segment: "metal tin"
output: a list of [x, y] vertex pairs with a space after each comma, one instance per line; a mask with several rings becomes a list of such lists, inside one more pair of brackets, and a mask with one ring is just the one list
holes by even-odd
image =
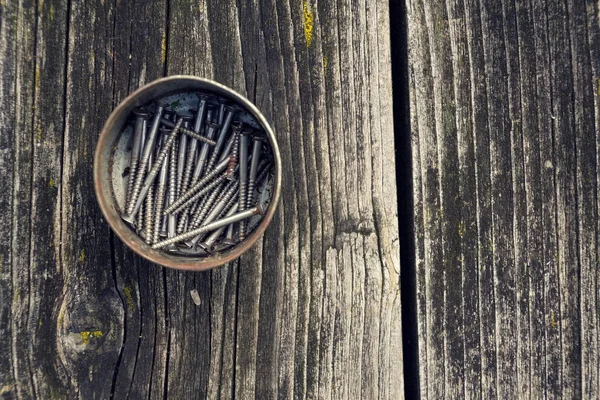
[[[94, 183], [97, 200], [103, 215], [116, 235], [130, 248], [136, 253], [152, 262], [174, 269], [193, 271], [201, 271], [220, 266], [236, 259], [249, 249], [262, 235], [274, 216], [281, 193], [281, 158], [277, 142], [273, 131], [266, 119], [253, 103], [233, 90], [212, 80], [191, 76], [177, 75], [156, 80], [134, 91], [111, 113], [100, 134], [94, 157]], [[116, 200], [111, 181], [113, 165], [111, 161], [127, 119], [135, 108], [172, 94], [184, 92], [207, 91], [226, 98], [243, 106], [248, 113], [252, 115], [265, 132], [273, 153], [273, 177], [271, 198], [262, 219], [247, 238], [235, 246], [218, 253], [203, 257], [183, 256], [153, 249], [122, 220], [120, 207]]]

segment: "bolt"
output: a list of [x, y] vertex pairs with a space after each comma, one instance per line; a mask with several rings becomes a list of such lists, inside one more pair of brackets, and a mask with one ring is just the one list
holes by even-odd
[[[175, 126], [175, 127], [166, 140], [160, 152], [145, 180], [144, 185], [140, 191], [135, 205], [133, 211], [129, 216], [135, 215], [148, 191], [157, 175], [166, 157], [167, 153], [173, 144], [176, 137], [182, 122], [181, 117]], [[174, 184], [174, 182], [170, 182], [170, 184]]]
[[178, 198], [176, 202], [172, 203], [164, 212], [168, 214], [172, 214], [174, 209], [179, 209], [181, 205], [185, 203], [187, 205], [190, 198], [199, 191], [214, 178], [225, 169], [228, 163], [228, 160], [226, 160], [218, 164], [216, 168], [195, 184]]
[[218, 220], [211, 223], [172, 238], [157, 243], [152, 246], [153, 249], [159, 249], [175, 243], [181, 242], [194, 237], [202, 233], [209, 232], [230, 224], [242, 221], [255, 215], [263, 214], [263, 208], [259, 205], [251, 209], [236, 213], [230, 216]]
[[148, 164], [148, 160], [154, 148], [155, 143], [162, 115], [165, 105], [161, 104], [157, 104], [155, 115], [153, 119], [150, 131], [147, 136], [147, 137], [142, 156], [139, 163], [131, 198], [129, 199], [129, 203], [127, 206], [127, 214], [132, 215], [140, 191], [146, 168]]
[[[213, 146], [217, 143], [214, 141], [204, 136], [202, 136], [191, 130], [186, 128], [182, 128], [180, 127], [179, 131], [183, 133], [186, 135], [196, 139]], [[176, 124], [171, 121], [168, 120], [163, 118], [160, 122], [164, 125], [171, 128], [174, 128]]]
[[256, 180], [258, 169], [262, 148], [263, 142], [263, 138], [255, 136], [253, 141], [253, 145], [252, 160], [250, 167], [250, 172], [248, 182], [247, 195], [246, 204], [246, 208], [250, 208], [254, 201], [254, 192]]

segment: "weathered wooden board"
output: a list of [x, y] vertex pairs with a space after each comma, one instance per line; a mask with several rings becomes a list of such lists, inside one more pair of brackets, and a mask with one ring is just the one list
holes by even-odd
[[[233, 398], [402, 398], [403, 394], [398, 235], [393, 135], [388, 3], [382, 0], [296, 1], [257, 0], [221, 1], [8, 1], [0, 4], [0, 215], [3, 220], [0, 245], [0, 398]], [[276, 131], [284, 162], [284, 187], [280, 209], [261, 243], [237, 262], [211, 272], [194, 274], [166, 270], [136, 257], [111, 234], [94, 200], [91, 164], [97, 136], [111, 109], [133, 89], [160, 76], [181, 73], [213, 78], [247, 95], [264, 112]], [[201, 305], [194, 304], [190, 290], [198, 290]]]
[[408, 0], [407, 6], [416, 247], [420, 393], [423, 398], [597, 398], [600, 389], [599, 358], [599, 210], [600, 146], [600, 4], [596, 1], [532, 1]]

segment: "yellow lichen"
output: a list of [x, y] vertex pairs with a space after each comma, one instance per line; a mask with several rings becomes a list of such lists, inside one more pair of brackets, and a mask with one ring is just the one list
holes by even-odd
[[42, 140], [42, 129], [41, 125], [38, 125], [37, 128], [37, 140], [40, 141]]
[[133, 296], [132, 295], [132, 291], [131, 287], [127, 286], [125, 286], [123, 290], [127, 303], [128, 308], [129, 310], [133, 310], [134, 306]]
[[56, 183], [53, 178], [50, 178], [49, 184], [50, 188], [55, 188], [56, 184]]
[[558, 324], [555, 318], [555, 315], [553, 311], [551, 314], [551, 319], [550, 323], [552, 328], [555, 328]]
[[41, 319], [40, 319], [38, 324], [40, 328], [41, 327], [43, 326], [43, 323]]
[[599, 97], [600, 95], [600, 78], [598, 78], [597, 81], [597, 91]]
[[84, 344], [89, 344], [91, 339], [94, 338], [98, 338], [103, 336], [103, 332], [99, 330], [94, 330], [96, 331], [84, 331], [80, 332], [81, 337]]
[[52, 3], [50, 6], [50, 21], [53, 21], [54, 20], [55, 12], [54, 6]]
[[458, 234], [461, 239], [463, 237], [463, 233], [461, 224], [459, 222], [458, 227]]
[[314, 14], [311, 6], [307, 0], [303, 0], [303, 18], [304, 30], [307, 48], [311, 46], [313, 38], [314, 18]]
[[35, 74], [35, 86], [36, 90], [39, 90], [40, 84], [41, 74], [39, 65], [40, 64], [36, 65]]
[[328, 64], [328, 59], [325, 55], [323, 58], [323, 67], [324, 71], [326, 71]]
[[85, 260], [85, 250], [82, 249], [80, 253], [80, 255], [79, 259], [80, 263], [83, 263]]
[[161, 59], [162, 63], [165, 63], [166, 59], [166, 51], [167, 45], [166, 36], [167, 35], [163, 34], [161, 42]]

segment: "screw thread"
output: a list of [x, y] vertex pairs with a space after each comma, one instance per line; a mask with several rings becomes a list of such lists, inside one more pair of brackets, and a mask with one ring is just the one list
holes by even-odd
[[128, 209], [124, 211], [128, 211], [129, 204], [131, 203], [132, 194], [133, 192], [134, 182], [136, 178], [137, 169], [139, 160], [135, 161], [134, 163], [132, 159], [130, 166], [129, 177], [127, 189], [126, 194], [126, 200], [125, 204], [127, 205], [124, 207]]
[[202, 221], [203, 221], [210, 210], [210, 208], [223, 190], [223, 185], [219, 185], [208, 198], [206, 202], [195, 217], [191, 225], [193, 227], [199, 226]]
[[234, 214], [228, 217], [224, 218], [218, 220], [195, 229], [193, 229], [180, 235], [174, 237], [155, 244], [151, 247], [154, 249], [159, 249], [194, 237], [200, 234], [211, 231], [230, 224], [244, 220], [262, 212], [259, 207], [255, 207], [255, 208]]
[[185, 166], [186, 157], [187, 153], [187, 136], [183, 136], [179, 139], [178, 154], [177, 171], [176, 192], [176, 196], [179, 197], [182, 191], [183, 178]]
[[[244, 211], [246, 208], [247, 186], [247, 181], [240, 181], [239, 186], [239, 194], [238, 211]], [[239, 222], [239, 233], [238, 231], [240, 241], [244, 240], [246, 236], [246, 227], [244, 221]]]
[[254, 196], [255, 186], [256, 182], [253, 180], [249, 180], [248, 182], [246, 204], [246, 209], [251, 208], [254, 202]]
[[139, 163], [137, 170], [137, 175], [136, 175], [132, 193], [129, 199], [129, 203], [127, 206], [127, 215], [132, 215], [138, 196], [140, 192], [143, 180], [145, 176], [145, 171], [147, 168], [149, 159], [142, 158]]
[[145, 240], [147, 244], [153, 244], [153, 221], [154, 223], [153, 212], [154, 189], [152, 185], [148, 191], [147, 196], [145, 200], [146, 204], [146, 208], [145, 221], [144, 227], [146, 234]]
[[[170, 205], [164, 212], [168, 214], [172, 214], [176, 209], [180, 209], [183, 204], [187, 205], [189, 200], [196, 193], [200, 190], [214, 178], [224, 169], [226, 165], [221, 165], [220, 165], [195, 184], [178, 198], [175, 202]], [[174, 178], [172, 182], [175, 182]]]
[[234, 132], [234, 140], [229, 158], [229, 162], [227, 170], [227, 174], [228, 176], [232, 176], [237, 165], [239, 156], [239, 132]]
[[169, 187], [169, 205], [174, 204], [176, 197], [176, 188], [175, 184], [176, 178], [176, 170], [177, 166], [176, 162], [177, 158], [177, 146], [172, 146], [169, 160], [169, 175], [168, 179]]
[[[163, 219], [162, 212], [164, 205], [164, 201], [166, 189], [166, 180], [161, 180], [158, 185], [156, 203], [154, 225], [154, 229], [152, 239], [152, 243], [158, 242], [159, 236], [161, 230]], [[161, 174], [162, 176], [163, 172], [167, 167], [166, 160], [162, 168]]]
[[193, 140], [188, 151], [187, 158], [185, 165], [185, 171], [184, 169], [183, 179], [181, 187], [181, 192], [185, 192], [188, 188], [191, 179], [194, 163], [198, 142], [197, 140]]
[[[192, 130], [182, 127], [179, 130], [188, 136], [213, 146], [216, 145], [216, 142], [204, 136], [198, 134]], [[176, 124], [164, 118], [161, 121], [162, 124], [168, 127], [173, 128]]]
[[170, 211], [166, 209], [165, 213], [176, 214], [181, 212], [186, 209], [195, 201], [216, 187], [225, 179], [225, 175], [221, 175], [213, 181], [197, 192], [191, 197]]
[[189, 213], [187, 212], [183, 212], [180, 216], [178, 221], [177, 228], [177, 233], [179, 234], [183, 233], [189, 217]]

